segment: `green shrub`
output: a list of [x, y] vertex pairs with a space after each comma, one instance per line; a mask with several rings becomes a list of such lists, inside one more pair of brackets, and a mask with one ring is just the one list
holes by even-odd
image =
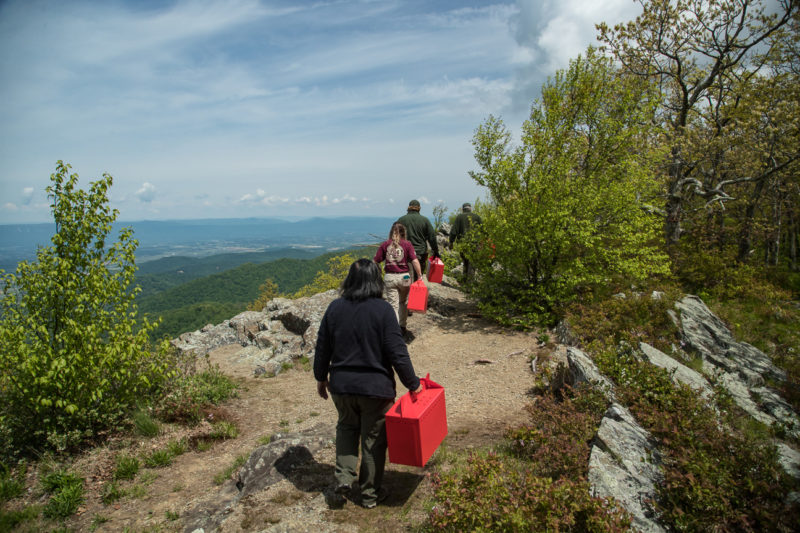
[[785, 509], [785, 499], [791, 488], [791, 482], [778, 464], [776, 450], [767, 431], [740, 430], [743, 415], [726, 394], [717, 393], [717, 401], [725, 423], [721, 424], [716, 410], [694, 391], [685, 386], [673, 384], [668, 373], [662, 369], [637, 360], [629, 347], [624, 346], [620, 349], [599, 354], [594, 358], [601, 371], [616, 382], [618, 400], [629, 406], [634, 417], [659, 441], [664, 459], [663, 470], [665, 481], [659, 493], [658, 503], [664, 521], [679, 531], [757, 531], [764, 530], [787, 531], [800, 520], [797, 508]]
[[472, 141], [479, 170], [469, 172], [475, 182], [487, 188], [491, 203], [480, 213], [484, 223], [470, 231], [458, 248], [470, 250], [478, 275], [468, 288], [479, 299], [482, 312], [503, 323], [522, 328], [553, 322], [555, 307], [586, 290], [608, 284], [609, 278], [644, 280], [669, 273], [668, 259], [658, 239], [658, 220], [643, 208], [642, 199], [658, 194], [652, 157], [660, 157], [644, 146], [650, 146], [650, 86], [617, 74], [611, 59], [590, 48], [585, 55], [571, 61], [568, 69], [560, 71], [543, 86], [541, 97], [531, 108], [530, 117], [522, 124], [521, 146], [512, 146], [512, 133], [494, 116], [478, 127]]
[[117, 480], [129, 480], [134, 478], [138, 472], [140, 467], [140, 464], [138, 459], [134, 457], [124, 455], [118, 457], [116, 461], [116, 465], [113, 478]]
[[[574, 391], [578, 401], [568, 396], [560, 401], [552, 395], [546, 395], [528, 407], [531, 418], [531, 424], [508, 430], [506, 434], [511, 452], [518, 457], [529, 460], [532, 473], [538, 476], [555, 478], [564, 477], [575, 479], [586, 475], [591, 442], [605, 410], [606, 402], [599, 393], [587, 388]], [[571, 397], [573, 391], [567, 391]]]
[[640, 296], [628, 292], [625, 298], [609, 298], [601, 297], [589, 302], [577, 302], [568, 306], [564, 314], [573, 334], [580, 338], [583, 344], [599, 343], [603, 346], [615, 346], [622, 341], [637, 346], [639, 342], [644, 341], [668, 353], [672, 344], [680, 340], [678, 328], [671, 321], [667, 312], [682, 293], [674, 289], [668, 289], [661, 298], [655, 299], [650, 296], [651, 291], [644, 291]]
[[616, 532], [629, 530], [630, 518], [610, 500], [590, 497], [590, 488], [585, 480], [553, 479], [536, 475], [526, 462], [490, 453], [486, 455], [473, 454], [469, 458], [465, 469], [434, 474], [433, 483], [435, 504], [429, 516], [430, 528], [435, 531], [459, 532], [464, 531], [488, 532], [510, 531]]
[[131, 228], [121, 229], [118, 241], [111, 244], [110, 233], [118, 212], [109, 208], [108, 192], [113, 180], [107, 173], [86, 191], [77, 188], [78, 175], [68, 175], [70, 166], [59, 161], [48, 190], [56, 230], [51, 245], [39, 247], [36, 260], [19, 262], [15, 273], [2, 276], [3, 293], [0, 300], [0, 433], [5, 441], [0, 450], [5, 455], [19, 454], [21, 450], [73, 447], [120, 422], [125, 413], [144, 398], [152, 397], [172, 374], [164, 344], [152, 352], [148, 336], [155, 324], [137, 318], [136, 289], [134, 283], [136, 242]]
[[301, 288], [296, 292], [288, 297], [292, 298], [298, 298], [310, 296], [333, 289], [339, 289], [347, 274], [352, 263], [358, 259], [356, 256], [348, 253], [330, 258], [327, 263], [328, 271], [319, 271], [311, 283]]

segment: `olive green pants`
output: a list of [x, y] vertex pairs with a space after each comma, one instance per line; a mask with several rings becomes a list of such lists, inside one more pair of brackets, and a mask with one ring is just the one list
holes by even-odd
[[359, 450], [359, 440], [361, 447], [361, 464], [357, 478], [360, 487], [362, 503], [366, 504], [376, 501], [378, 491], [381, 486], [385, 465], [387, 444], [385, 426], [385, 414], [392, 406], [394, 400], [355, 395], [340, 395], [332, 394], [332, 400], [338, 411], [338, 419], [336, 431], [336, 459], [335, 476], [337, 485], [350, 485], [356, 478]]

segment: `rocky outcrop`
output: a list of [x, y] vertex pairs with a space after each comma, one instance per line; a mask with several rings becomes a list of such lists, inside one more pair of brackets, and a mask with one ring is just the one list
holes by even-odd
[[228, 480], [219, 491], [198, 504], [184, 516], [185, 533], [198, 533], [208, 531], [218, 531], [240, 501], [256, 493], [265, 490], [283, 480], [288, 479], [302, 490], [324, 492], [329, 484], [331, 475], [327, 468], [315, 461], [314, 454], [333, 443], [334, 428], [320, 425], [298, 434], [281, 434], [273, 435], [269, 444], [256, 448], [238, 472], [235, 479]]
[[213, 349], [223, 345], [238, 344], [246, 348], [239, 353], [239, 357], [252, 366], [254, 373], [265, 373], [273, 375], [281, 372], [285, 364], [302, 357], [313, 357], [319, 325], [327, 307], [337, 296], [337, 292], [333, 290], [296, 300], [277, 298], [270, 301], [262, 311], [246, 311], [216, 326], [208, 325], [200, 330], [182, 335], [171, 343], [186, 357], [202, 357]]
[[[711, 312], [698, 297], [688, 296], [677, 303], [670, 315], [682, 334], [682, 345], [688, 351], [702, 357], [702, 373], [689, 368], [678, 360], [645, 343], [640, 343], [637, 353], [642, 359], [669, 372], [674, 382], [686, 385], [708, 399], [714, 398], [709, 377], [728, 390], [735, 402], [754, 418], [767, 424], [778, 424], [796, 437], [800, 436], [800, 422], [796, 413], [767, 383], [784, 381], [785, 373], [775, 366], [765, 354], [749, 344], [737, 342], [723, 322]], [[656, 488], [661, 482], [660, 455], [655, 442], [626, 409], [615, 403], [613, 384], [601, 374], [590, 357], [575, 346], [566, 349], [568, 366], [563, 382], [569, 384], [590, 383], [604, 391], [612, 405], [605, 414], [592, 445], [589, 468], [589, 480], [594, 494], [603, 497], [612, 497], [631, 513], [636, 531], [656, 532], [665, 531], [659, 524], [653, 503], [657, 495]], [[800, 479], [800, 453], [786, 444], [775, 441], [780, 463], [793, 478]], [[562, 323], [557, 333], [559, 340], [574, 340], [567, 324]], [[791, 497], [800, 497], [796, 492]]]
[[800, 438], [800, 419], [789, 404], [782, 399], [776, 391], [767, 385], [767, 380], [780, 383], [786, 379], [785, 372], [773, 364], [767, 355], [749, 344], [736, 341], [724, 323], [696, 296], [686, 296], [675, 305], [680, 315], [680, 323], [684, 344], [703, 359], [703, 373], [716, 379], [731, 395], [737, 405], [754, 418], [768, 425], [779, 425], [795, 437]]
[[653, 503], [657, 495], [656, 488], [661, 481], [660, 456], [655, 444], [648, 432], [639, 425], [629, 411], [615, 402], [615, 389], [613, 383], [600, 373], [593, 360], [582, 351], [570, 346], [567, 350], [568, 369], [565, 380], [568, 385], [575, 386], [584, 383], [600, 388], [611, 403], [602, 420], [591, 447], [588, 478], [594, 495], [605, 498], [612, 497], [631, 514], [636, 531], [655, 532], [666, 531], [657, 524]]
[[640, 426], [627, 409], [616, 403], [611, 405], [603, 418], [593, 443], [590, 456], [588, 477], [594, 496], [616, 499], [632, 516], [634, 530], [654, 533], [666, 531], [657, 522], [654, 504], [657, 486], [662, 482], [660, 454], [649, 433]]
[[[304, 357], [313, 358], [320, 323], [328, 306], [338, 295], [337, 291], [331, 290], [308, 297], [296, 299], [277, 298], [269, 301], [262, 311], [247, 311], [217, 325], [208, 325], [197, 331], [184, 334], [171, 342], [181, 353], [182, 359], [196, 359], [221, 346], [238, 344], [244, 347], [237, 355], [244, 364], [250, 365], [254, 374], [276, 375], [295, 359]], [[475, 312], [475, 304], [467, 299], [462, 292], [454, 288], [455, 282], [446, 277], [442, 284], [429, 283], [428, 312], [434, 316], [446, 317]]]

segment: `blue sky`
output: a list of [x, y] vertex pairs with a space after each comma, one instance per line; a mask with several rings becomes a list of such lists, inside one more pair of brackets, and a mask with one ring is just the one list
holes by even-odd
[[630, 0], [521, 0], [514, 2], [399, 0], [283, 1], [236, 0], [154, 1], [8, 0], [0, 3], [0, 223], [45, 222], [51, 220], [45, 189], [59, 159], [71, 164], [84, 187], [107, 171], [114, 179], [110, 197], [122, 220], [284, 216], [401, 215], [410, 199], [419, 199], [427, 216], [439, 202], [452, 210], [485, 194], [467, 175], [475, 166], [471, 141], [475, 129], [492, 113], [517, 130], [546, 79], [595, 40], [594, 23], [634, 19], [639, 6]]

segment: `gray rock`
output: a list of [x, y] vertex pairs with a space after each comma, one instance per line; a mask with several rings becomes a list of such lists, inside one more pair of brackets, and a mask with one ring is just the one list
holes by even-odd
[[609, 399], [613, 399], [615, 395], [613, 383], [600, 373], [591, 358], [578, 348], [572, 347], [567, 347], [567, 358], [569, 370], [567, 377], [567, 383], [572, 386], [576, 386], [581, 383], [589, 383], [599, 388], [606, 394]]
[[785, 427], [794, 437], [800, 437], [800, 419], [788, 403], [782, 400], [777, 392], [765, 385], [767, 379], [780, 382], [786, 379], [785, 372], [773, 364], [767, 355], [749, 344], [736, 341], [724, 323], [696, 296], [686, 296], [674, 305], [680, 314], [683, 343], [702, 357], [704, 373], [715, 378], [731, 395], [736, 404], [751, 416], [767, 425], [778, 423]]
[[[317, 466], [314, 456], [318, 451], [333, 444], [334, 428], [320, 425], [298, 434], [276, 434], [269, 444], [256, 448], [239, 471], [236, 480], [232, 479], [228, 480], [217, 493], [207, 497], [193, 509], [184, 515], [184, 531], [188, 533], [201, 529], [218, 531], [227, 517], [243, 498], [267, 488], [284, 479], [289, 479], [294, 483], [308, 483], [298, 480], [295, 474], [302, 468]], [[318, 486], [301, 486], [302, 490], [323, 492], [331, 478]]]
[[665, 369], [671, 373], [674, 382], [681, 383], [687, 385], [702, 395], [706, 398], [711, 398], [713, 391], [703, 375], [686, 366], [646, 343], [642, 342], [640, 348], [646, 360], [654, 365]]
[[779, 456], [779, 461], [783, 469], [791, 476], [796, 479], [800, 480], [800, 452], [781, 442], [777, 442], [776, 445]]
[[628, 410], [618, 404], [612, 404], [603, 419], [594, 440], [590, 456], [588, 478], [594, 496], [616, 499], [633, 517], [633, 526], [637, 531], [654, 533], [666, 531], [658, 524], [653, 502], [656, 496], [656, 488], [662, 480], [660, 455], [649, 434], [634, 419]]
[[750, 386], [763, 385], [765, 376], [783, 382], [786, 378], [785, 372], [773, 364], [767, 355], [749, 344], [737, 342], [723, 322], [715, 315], [709, 309], [698, 297], [689, 295], [675, 304], [680, 313], [684, 341], [710, 363], [729, 373], [737, 373]]
[[558, 322], [555, 329], [556, 338], [559, 343], [570, 346], [579, 346], [579, 340], [572, 331], [569, 324], [565, 319]]

